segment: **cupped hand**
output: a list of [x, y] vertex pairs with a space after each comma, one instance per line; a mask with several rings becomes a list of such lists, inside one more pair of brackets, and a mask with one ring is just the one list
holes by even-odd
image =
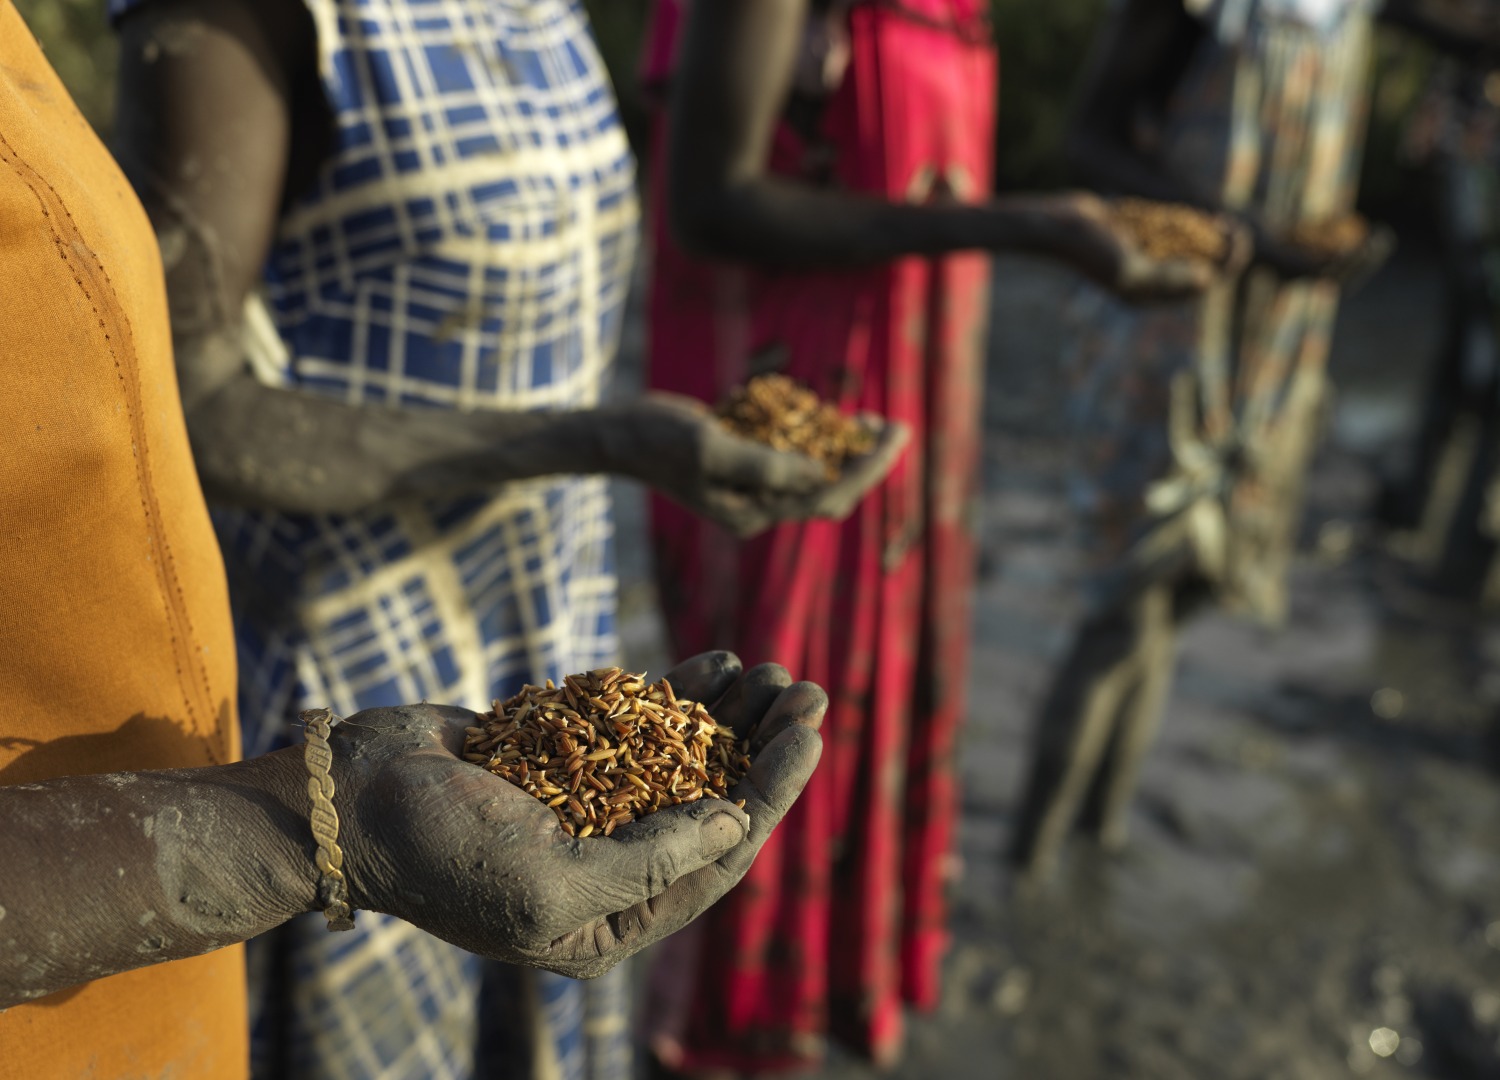
[[1091, 193], [1081, 192], [1047, 197], [1040, 202], [1057, 226], [1053, 251], [1092, 280], [1128, 300], [1139, 303], [1164, 302], [1190, 298], [1208, 289], [1219, 277], [1235, 272], [1247, 256], [1246, 241], [1236, 226], [1225, 217], [1222, 224], [1231, 237], [1231, 253], [1228, 265], [1216, 265], [1201, 259], [1152, 257], [1140, 248], [1129, 233], [1111, 214], [1107, 201]]
[[425, 704], [361, 712], [334, 730], [336, 805], [344, 822], [345, 869], [354, 906], [394, 914], [460, 947], [490, 958], [590, 978], [691, 921], [738, 881], [808, 780], [821, 752], [820, 725], [828, 701], [818, 686], [793, 682], [782, 668], [761, 667], [742, 675], [739, 659], [723, 651], [695, 657], [667, 674], [677, 695], [708, 703], [716, 719], [743, 733], [758, 731], [751, 770], [730, 794], [746, 806], [709, 798], [659, 811], [603, 837], [573, 838], [564, 834], [553, 811], [519, 788], [459, 758], [466, 729], [477, 715], [463, 709]]
[[859, 419], [876, 434], [874, 447], [866, 453], [845, 463], [835, 479], [827, 480], [815, 491], [800, 496], [771, 496], [749, 501], [744, 505], [737, 534], [743, 537], [751, 536], [780, 522], [819, 519], [841, 520], [848, 517], [871, 490], [889, 475], [909, 441], [911, 429], [899, 421], [886, 421], [872, 414], [864, 414]]
[[837, 479], [828, 479], [823, 464], [803, 454], [781, 451], [731, 433], [704, 403], [685, 396], [655, 392], [613, 410], [605, 440], [611, 470], [635, 477], [691, 510], [723, 526], [744, 539], [783, 521], [846, 517], [870, 489], [890, 472], [910, 436], [905, 425], [865, 416], [865, 423], [880, 429], [874, 450], [847, 464]]
[[1263, 226], [1256, 226], [1255, 262], [1272, 270], [1285, 281], [1318, 278], [1350, 288], [1366, 280], [1387, 261], [1395, 246], [1395, 235], [1387, 226], [1375, 224], [1367, 227], [1360, 235], [1358, 241], [1343, 249], [1302, 244], [1286, 236], [1279, 236]]

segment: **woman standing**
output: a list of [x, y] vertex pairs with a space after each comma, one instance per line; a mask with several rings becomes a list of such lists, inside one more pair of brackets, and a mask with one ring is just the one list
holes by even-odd
[[[445, 700], [481, 709], [522, 686], [611, 663], [617, 657], [612, 532], [606, 471], [635, 477], [741, 532], [855, 497], [885, 470], [899, 443], [889, 440], [853, 481], [830, 487], [815, 462], [729, 437], [701, 405], [663, 395], [614, 404], [601, 400], [618, 337], [638, 229], [633, 163], [581, 5], [567, 0], [445, 0], [114, 0], [122, 42], [119, 154], [151, 213], [168, 268], [177, 361], [197, 464], [216, 513], [233, 591], [247, 755], [285, 743], [298, 710], [316, 703], [346, 713], [404, 701]], [[488, 964], [399, 920], [372, 915], [350, 934], [331, 935], [315, 920], [297, 920], [251, 945], [255, 1066], [260, 1075], [326, 1077], [624, 1077], [630, 1061], [619, 979], [584, 984]]]
[[1255, 232], [1258, 265], [1212, 289], [1197, 303], [1148, 312], [1093, 294], [1073, 321], [1084, 329], [1072, 369], [1079, 469], [1071, 486], [1089, 530], [1091, 611], [1055, 680], [1039, 720], [1032, 768], [1012, 856], [1036, 877], [1045, 876], [1079, 813], [1107, 847], [1123, 843], [1125, 813], [1143, 757], [1157, 730], [1174, 669], [1177, 630], [1185, 613], [1204, 597], [1269, 620], [1281, 619], [1287, 606], [1285, 578], [1300, 514], [1302, 484], [1327, 394], [1326, 365], [1339, 295], [1336, 273], [1358, 260], [1359, 243], [1313, 241], [1351, 223], [1364, 135], [1370, 72], [1373, 0], [1125, 0], [1106, 27], [1084, 85], [1071, 147], [1076, 165], [1098, 189], [1186, 203], [1235, 214]]
[[832, 1035], [875, 1061], [890, 1062], [900, 1050], [903, 1002], [936, 1003], [955, 812], [953, 750], [965, 703], [973, 518], [989, 276], [985, 250], [1027, 250], [1069, 258], [1112, 287], [1149, 293], [1186, 293], [1205, 284], [1202, 268], [1149, 261], [1112, 230], [1101, 203], [1085, 197], [991, 199], [996, 62], [985, 5], [977, 0], [809, 3], [805, 0], [718, 0], [708, 5], [659, 0], [646, 54], [645, 77], [670, 103], [656, 126], [654, 259], [649, 306], [650, 385], [714, 402], [755, 372], [784, 371], [848, 412], [871, 412], [911, 428], [912, 444], [889, 478], [844, 521], [787, 524], [743, 545], [658, 499], [652, 517], [665, 605], [679, 649], [708, 638], [730, 641], [748, 656], [806, 667], [831, 690], [827, 753], [807, 800], [747, 881], [663, 959], [650, 1018], [657, 1061], [670, 1069], [755, 1071], [815, 1065]]

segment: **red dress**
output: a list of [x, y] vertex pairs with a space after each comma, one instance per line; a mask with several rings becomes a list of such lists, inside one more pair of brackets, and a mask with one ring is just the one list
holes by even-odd
[[[665, 500], [652, 503], [652, 526], [665, 607], [679, 653], [731, 646], [750, 664], [772, 660], [830, 690], [824, 758], [809, 787], [735, 891], [667, 947], [653, 981], [652, 1043], [667, 1064], [686, 1069], [720, 1066], [751, 1070], [797, 1067], [818, 1060], [830, 1035], [874, 1059], [891, 1059], [900, 1049], [903, 1002], [934, 1006], [946, 940], [944, 893], [955, 840], [955, 740], [965, 705], [976, 484], [989, 262], [984, 254], [902, 259], [876, 268], [833, 272], [770, 272], [691, 259], [673, 245], [663, 223], [665, 118], [661, 118], [652, 173], [655, 247], [648, 312], [650, 385], [715, 402], [753, 370], [782, 369], [849, 411], [870, 411], [907, 424], [915, 437], [893, 472], [846, 521], [787, 524], [743, 544]], [[991, 186], [996, 64], [981, 0], [905, 0], [857, 4], [848, 12], [851, 59], [842, 83], [825, 104], [816, 138], [804, 140], [783, 124], [772, 157], [775, 171], [899, 201], [985, 200]], [[682, 0], [658, 0], [644, 68], [648, 82], [668, 82]]]

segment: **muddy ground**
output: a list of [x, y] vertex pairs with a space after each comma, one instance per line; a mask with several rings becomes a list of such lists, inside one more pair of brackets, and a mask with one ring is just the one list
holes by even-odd
[[[1483, 735], [1500, 699], [1500, 635], [1461, 605], [1436, 601], [1408, 581], [1368, 519], [1379, 459], [1407, 432], [1439, 328], [1437, 278], [1431, 262], [1407, 253], [1345, 306], [1334, 365], [1341, 391], [1330, 440], [1316, 462], [1290, 623], [1274, 634], [1217, 613], [1200, 617], [1185, 636], [1179, 680], [1135, 805], [1129, 849], [1111, 858], [1076, 840], [1056, 881], [1035, 895], [1017, 893], [1000, 857], [1012, 827], [1031, 718], [1077, 614], [1077, 561], [1063, 500], [1058, 298], [1071, 286], [1062, 274], [1020, 261], [999, 264], [988, 392], [983, 565], [977, 608], [971, 714], [964, 745], [963, 875], [955, 890], [946, 997], [935, 1015], [913, 1018], [900, 1077], [999, 1076], [1030, 1080], [1397, 1077], [1500, 1078], [1500, 775], [1483, 766]], [[661, 659], [659, 624], [641, 556], [639, 497], [622, 491], [622, 542], [630, 651], [643, 662]], [[822, 1076], [848, 1080], [874, 1075], [856, 1062], [833, 1060]]]

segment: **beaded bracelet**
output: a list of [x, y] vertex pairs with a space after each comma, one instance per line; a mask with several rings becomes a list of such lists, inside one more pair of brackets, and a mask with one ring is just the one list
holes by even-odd
[[312, 803], [311, 826], [316, 846], [315, 860], [320, 874], [318, 885], [318, 903], [322, 906], [329, 931], [353, 930], [354, 925], [353, 913], [348, 900], [348, 886], [342, 870], [343, 854], [338, 842], [339, 820], [332, 801], [335, 791], [331, 770], [333, 756], [328, 741], [332, 727], [340, 723], [340, 718], [327, 709], [304, 710], [300, 715], [305, 731], [304, 761], [309, 777], [307, 789]]

